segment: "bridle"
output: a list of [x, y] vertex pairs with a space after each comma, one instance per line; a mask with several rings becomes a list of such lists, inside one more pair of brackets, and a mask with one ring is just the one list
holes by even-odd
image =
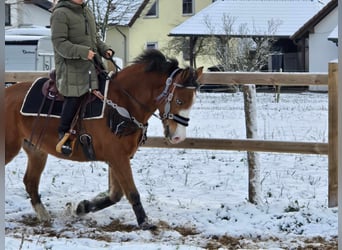
[[173, 82], [173, 80], [177, 73], [181, 70], [180, 68], [176, 68], [167, 79], [165, 85], [165, 87], [161, 94], [156, 98], [157, 102], [161, 102], [162, 100], [166, 100], [164, 108], [164, 113], [159, 117], [163, 121], [168, 120], [172, 120], [186, 127], [189, 125], [189, 118], [176, 114], [171, 113], [171, 103], [173, 99], [174, 95], [174, 92], [177, 87], [182, 88], [196, 89], [196, 87], [190, 87], [179, 84], [175, 82]]

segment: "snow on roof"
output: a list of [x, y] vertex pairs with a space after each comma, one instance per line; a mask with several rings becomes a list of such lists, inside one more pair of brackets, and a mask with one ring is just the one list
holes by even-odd
[[20, 42], [25, 41], [37, 41], [43, 38], [45, 38], [45, 36], [41, 36], [33, 35], [35, 36], [27, 35], [6, 35], [5, 37], [5, 41], [7, 42], [22, 41]]
[[5, 36], [8, 35], [15, 35], [34, 36], [51, 36], [51, 32], [50, 28], [47, 28], [43, 26], [31, 25], [27, 25], [29, 26], [26, 26], [14, 28], [5, 29]]
[[110, 15], [109, 19], [109, 23], [112, 25], [126, 26], [130, 26], [135, 20], [139, 15], [142, 10], [146, 5], [149, 1], [147, 0], [113, 0], [112, 6], [113, 5], [115, 9], [113, 11]]
[[290, 38], [290, 39], [297, 40], [295, 39], [300, 39], [303, 37], [305, 37], [314, 30], [314, 27], [323, 19], [336, 8], [338, 4], [338, 0], [331, 0], [319, 11], [314, 15], [296, 31]]
[[172, 36], [199, 35], [228, 35], [224, 28], [228, 25], [223, 25], [223, 17], [228, 16], [230, 20], [234, 20], [231, 28], [229, 34], [234, 35], [240, 35], [239, 29], [245, 24], [247, 29], [241, 34], [246, 35], [270, 35], [268, 22], [278, 23], [276, 30], [272, 35], [289, 37], [302, 25], [321, 9], [324, 5], [322, 2], [310, 0], [227, 0], [223, 1], [216, 1], [199, 12], [181, 24], [172, 29], [169, 35]]

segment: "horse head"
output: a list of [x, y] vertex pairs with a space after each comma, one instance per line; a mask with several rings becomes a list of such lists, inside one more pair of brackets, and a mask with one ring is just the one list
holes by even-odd
[[190, 67], [183, 69], [177, 67], [177, 68], [172, 71], [171, 75], [167, 78], [165, 87], [163, 92], [157, 99], [159, 102], [158, 108], [164, 128], [164, 135], [169, 143], [174, 144], [182, 142], [186, 137], [186, 127], [188, 127], [190, 110], [196, 99], [196, 91], [199, 85], [197, 81], [200, 76], [202, 75], [203, 67], [199, 68], [196, 70]]

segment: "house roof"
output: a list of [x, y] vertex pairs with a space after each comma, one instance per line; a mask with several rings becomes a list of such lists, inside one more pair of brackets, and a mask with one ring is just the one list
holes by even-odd
[[315, 26], [323, 19], [333, 10], [338, 7], [338, 0], [332, 0], [326, 4], [322, 9], [311, 18], [293, 34], [290, 38], [294, 40], [300, 39], [300, 38], [308, 36], [308, 34], [313, 32]]
[[51, 12], [51, 8], [53, 7], [53, 3], [48, 0], [24, 0], [24, 3], [29, 4], [33, 4], [43, 9]]
[[[258, 36], [272, 35], [279, 37], [289, 37], [304, 23], [308, 20], [325, 5], [317, 0], [230, 0], [220, 1], [218, 0], [200, 11], [195, 15], [171, 30], [169, 36], [194, 36], [217, 35], [227, 35], [227, 34], [239, 36], [243, 35]], [[228, 16], [233, 22], [229, 32], [224, 30], [229, 25], [223, 25], [223, 16]], [[271, 35], [269, 30], [269, 22], [278, 23], [276, 30]], [[245, 24], [246, 29], [242, 32], [239, 29]]]
[[111, 13], [109, 17], [109, 21], [110, 25], [124, 26], [128, 26], [131, 27], [147, 5], [150, 1], [148, 0], [113, 0], [113, 4], [114, 8], [113, 12]]

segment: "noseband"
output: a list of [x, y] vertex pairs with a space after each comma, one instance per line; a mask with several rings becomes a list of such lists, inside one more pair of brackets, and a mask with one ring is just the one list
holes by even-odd
[[[172, 120], [186, 127], [189, 125], [189, 120], [191, 119], [182, 116], [178, 114], [175, 114], [171, 113], [171, 103], [173, 99], [174, 95], [174, 90], [175, 92], [176, 87], [183, 88], [195, 89], [195, 87], [187, 87], [181, 84], [174, 82], [173, 81], [174, 78], [177, 73], [177, 72], [181, 70], [180, 68], [176, 68], [167, 79], [165, 85], [163, 92], [155, 99], [159, 102], [165, 99], [166, 99], [165, 105], [164, 108], [164, 113], [162, 114], [160, 119], [163, 121], [168, 120]], [[171, 84], [173, 85], [171, 89], [170, 90]]]

